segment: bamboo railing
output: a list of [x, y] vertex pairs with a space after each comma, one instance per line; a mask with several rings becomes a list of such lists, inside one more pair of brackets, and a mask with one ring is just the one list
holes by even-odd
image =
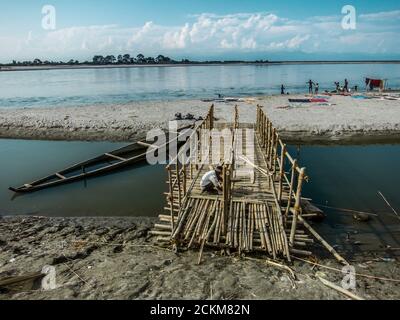
[[[305, 168], [299, 166], [297, 160], [293, 159], [287, 150], [287, 146], [280, 138], [276, 129], [263, 110], [261, 106], [257, 106], [256, 130], [260, 138], [262, 148], [265, 150], [267, 166], [270, 173], [269, 186], [277, 202], [283, 213], [283, 222], [287, 227], [289, 220], [289, 214], [292, 214], [292, 221], [289, 243], [293, 247], [299, 214], [301, 214], [301, 204], [303, 183], [308, 180]], [[287, 189], [287, 197], [283, 197], [285, 185]]]
[[[169, 191], [166, 193], [168, 206], [165, 209], [169, 211], [172, 231], [172, 238], [181, 230], [175, 225], [175, 221], [180, 221], [181, 216], [188, 207], [188, 193], [192, 188], [199, 175], [204, 164], [207, 163], [206, 158], [211, 159], [212, 143], [211, 131], [214, 127], [214, 106], [211, 106], [209, 111], [206, 117], [200, 125], [199, 124], [192, 135], [197, 135], [198, 139], [193, 151], [196, 155], [197, 160], [204, 160], [193, 164], [192, 162], [182, 163], [179, 159], [182, 152], [186, 152], [186, 149], [180, 150], [177, 155], [166, 168], [168, 173], [168, 179]], [[233, 132], [229, 155], [229, 159], [224, 159], [222, 175], [222, 195], [220, 198], [222, 209], [222, 213], [221, 222], [227, 221], [232, 195], [232, 186], [235, 162], [235, 150], [234, 146], [236, 142], [235, 137], [236, 130], [239, 126], [239, 116], [237, 107], [235, 107]], [[226, 231], [226, 223], [221, 223], [222, 228], [221, 235], [225, 237]], [[188, 186], [188, 181], [192, 181], [192, 185]]]
[[[194, 182], [194, 173], [195, 169], [198, 169], [198, 163], [194, 164], [191, 162], [184, 162], [180, 161], [182, 154], [188, 150], [182, 148], [166, 168], [168, 175], [168, 184], [167, 201], [168, 205], [165, 209], [170, 212], [171, 220], [171, 225], [173, 232], [175, 229], [175, 221], [184, 207], [184, 204], [187, 200], [187, 193], [190, 188], [188, 185], [189, 178]], [[202, 144], [207, 138], [211, 142], [211, 137], [206, 136], [214, 126], [214, 105], [212, 105], [209, 110], [206, 117], [195, 129], [189, 138], [189, 140], [193, 138], [195, 134], [197, 136], [197, 140], [195, 140], [197, 144], [195, 153], [197, 157], [202, 157], [202, 150], [204, 149]], [[205, 159], [196, 159], [201, 160]]]

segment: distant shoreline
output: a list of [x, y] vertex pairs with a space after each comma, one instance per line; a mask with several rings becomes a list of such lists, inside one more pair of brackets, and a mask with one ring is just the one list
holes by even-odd
[[170, 67], [215, 66], [234, 66], [257, 65], [261, 66], [288, 65], [301, 65], [346, 64], [400, 64], [400, 60], [348, 60], [346, 61], [280, 61], [258, 62], [226, 62], [210, 63], [206, 62], [192, 63], [182, 63], [160, 64], [120, 64], [98, 65], [83, 64], [77, 65], [50, 65], [28, 66], [0, 66], [0, 72], [27, 71], [62, 70], [85, 69], [97, 69], [130, 68], [159, 67]]

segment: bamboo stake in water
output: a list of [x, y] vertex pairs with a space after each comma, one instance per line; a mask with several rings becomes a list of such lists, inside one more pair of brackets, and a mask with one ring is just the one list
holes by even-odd
[[300, 210], [301, 202], [301, 196], [303, 181], [305, 174], [305, 168], [302, 168], [298, 178], [297, 190], [296, 195], [296, 200], [294, 209], [292, 225], [290, 239], [290, 245], [293, 247], [294, 238], [297, 226], [297, 222]]
[[349, 264], [344, 258], [339, 255], [335, 249], [331, 246], [314, 230], [304, 219], [300, 214], [299, 216], [299, 220], [303, 222], [304, 227], [317, 239], [321, 242], [324, 247], [332, 254], [333, 254], [336, 259], [341, 263], [345, 265], [349, 265]]
[[174, 198], [173, 193], [172, 176], [171, 170], [168, 166], [169, 187], [170, 191], [169, 199], [171, 202], [170, 208], [171, 222], [171, 227], [174, 232], [174, 217], [173, 204]]
[[394, 212], [398, 219], [400, 219], [400, 217], [396, 210], [393, 208], [389, 202], [385, 197], [379, 190], [378, 193], [383, 199], [386, 203], [392, 210]]
[[293, 196], [294, 187], [295, 179], [296, 172], [297, 160], [294, 160], [294, 162], [292, 166], [291, 173], [290, 187], [288, 201], [285, 213], [285, 218], [284, 216], [285, 221], [285, 225], [286, 225], [290, 209]]
[[182, 204], [181, 186], [180, 176], [179, 167], [179, 159], [176, 159], [177, 163], [176, 164], [176, 179], [178, 187], [178, 200], [180, 207]]
[[286, 156], [285, 158], [286, 152], [286, 145], [283, 145], [283, 146], [281, 149], [280, 169], [279, 178], [279, 186], [278, 197], [278, 201], [282, 204], [283, 184], [283, 183], [285, 172], [284, 167], [285, 169], [285, 162]]

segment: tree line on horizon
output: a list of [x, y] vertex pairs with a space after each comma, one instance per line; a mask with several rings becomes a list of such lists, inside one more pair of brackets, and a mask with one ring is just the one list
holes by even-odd
[[[235, 60], [223, 61], [192, 61], [188, 59], [183, 59], [179, 61], [173, 59], [169, 57], [163, 55], [159, 55], [156, 57], [146, 57], [142, 54], [139, 54], [135, 57], [128, 54], [121, 54], [117, 56], [111, 55], [102, 56], [104, 55], [95, 55], [92, 59], [92, 61], [88, 61], [80, 62], [79, 60], [71, 59], [67, 62], [63, 61], [57, 61], [43, 60], [37, 58], [32, 61], [18, 61], [14, 60], [9, 64], [3, 64], [1, 65], [14, 66], [30, 66], [63, 65], [118, 65], [141, 64], [184, 64], [207, 63], [245, 63], [246, 61]], [[261, 63], [266, 63], [270, 61], [266, 60], [257, 60], [252, 62]]]

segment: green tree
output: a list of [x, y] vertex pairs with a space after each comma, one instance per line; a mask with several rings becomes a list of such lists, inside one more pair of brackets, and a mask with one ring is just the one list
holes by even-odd
[[137, 62], [139, 63], [143, 63], [145, 62], [145, 58], [143, 54], [138, 54], [136, 58]]

